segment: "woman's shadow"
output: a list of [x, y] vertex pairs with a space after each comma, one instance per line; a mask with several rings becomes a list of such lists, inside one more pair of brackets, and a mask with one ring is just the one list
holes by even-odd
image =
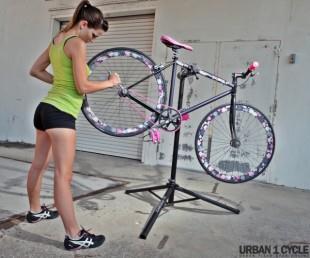
[[8, 236], [25, 241], [32, 242], [36, 244], [40, 243], [41, 244], [49, 246], [53, 246], [61, 250], [65, 250], [63, 241], [59, 241], [51, 239], [46, 237], [41, 234], [37, 234], [27, 231], [26, 231], [19, 227], [21, 226], [16, 226], [15, 228], [15, 232], [11, 234], [8, 234]]

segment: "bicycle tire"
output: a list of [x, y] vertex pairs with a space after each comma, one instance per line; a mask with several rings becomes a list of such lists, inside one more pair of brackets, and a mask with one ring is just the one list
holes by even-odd
[[[142, 133], [154, 125], [158, 119], [159, 115], [155, 112], [148, 111], [148, 110], [127, 97], [120, 96], [118, 87], [114, 87], [86, 95], [85, 95], [82, 106], [82, 112], [86, 118], [95, 128], [104, 133], [112, 136], [121, 137], [131, 137]], [[151, 74], [154, 70], [155, 62], [149, 57], [140, 51], [130, 48], [121, 47], [106, 49], [95, 56], [87, 63], [92, 73], [88, 80], [107, 80], [109, 76], [109, 72], [118, 72], [123, 86], [128, 86]], [[132, 89], [130, 89], [130, 94], [141, 101], [146, 103], [160, 113], [163, 108], [166, 101], [166, 89], [164, 77], [161, 72], [159, 72], [137, 85]]]
[[207, 174], [220, 181], [228, 183], [242, 183], [253, 179], [260, 175], [269, 165], [275, 150], [275, 138], [274, 131], [271, 124], [265, 115], [256, 108], [246, 104], [235, 104], [236, 115], [235, 124], [237, 136], [241, 144], [239, 148], [232, 147], [230, 143], [231, 139], [229, 125], [229, 118], [230, 104], [225, 104], [218, 107], [209, 112], [202, 120], [197, 129], [195, 140], [195, 149], [197, 157], [202, 167], [207, 173]]

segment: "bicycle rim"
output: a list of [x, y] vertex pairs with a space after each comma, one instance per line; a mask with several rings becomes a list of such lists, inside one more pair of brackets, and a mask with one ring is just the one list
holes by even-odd
[[236, 104], [236, 117], [235, 124], [237, 136], [241, 145], [237, 148], [231, 146], [231, 136], [229, 126], [229, 117], [230, 105], [228, 104], [214, 109], [202, 120], [197, 130], [195, 141], [195, 145], [197, 157], [200, 163], [207, 173], [218, 180], [229, 183], [241, 183], [253, 179], [262, 173], [268, 166], [273, 156], [275, 145], [275, 138], [273, 129], [268, 119], [258, 110], [252, 106], [240, 104]]
[[[127, 97], [121, 96], [119, 93], [120, 87], [109, 88], [104, 90], [89, 94], [84, 99], [82, 108], [82, 112], [90, 123], [97, 129], [106, 134], [119, 137], [127, 137], [137, 135], [152, 127], [156, 122], [159, 114], [163, 108], [166, 100], [166, 90], [162, 73], [158, 73], [129, 89], [130, 95], [157, 111], [158, 113], [149, 111], [141, 105]], [[147, 56], [141, 52], [134, 49], [126, 48], [115, 48], [108, 49], [100, 53], [91, 59], [88, 64], [92, 72], [89, 79], [96, 81], [107, 80], [110, 72], [115, 72], [119, 74], [122, 83], [122, 87], [126, 88], [147, 76], [152, 74], [155, 63]]]

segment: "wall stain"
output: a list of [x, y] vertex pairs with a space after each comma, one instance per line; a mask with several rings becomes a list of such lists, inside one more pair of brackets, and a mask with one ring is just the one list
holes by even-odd
[[216, 191], [218, 187], [219, 183], [215, 183], [214, 187], [213, 185], [212, 193], [216, 193]]
[[187, 132], [183, 134], [184, 137], [188, 137], [193, 135], [193, 133], [191, 132]]
[[161, 160], [165, 159], [165, 154], [162, 152], [160, 152], [159, 155], [159, 160]]
[[193, 147], [191, 145], [185, 144], [181, 144], [183, 145], [179, 145], [179, 149], [180, 147], [183, 151], [188, 152], [193, 150]]
[[189, 161], [191, 162], [194, 158], [190, 155], [178, 155], [178, 159], [180, 160]]
[[190, 106], [191, 102], [190, 101], [192, 97], [194, 92], [193, 88], [190, 88], [189, 93], [187, 95], [186, 100], [187, 98], [186, 105], [189, 106]]

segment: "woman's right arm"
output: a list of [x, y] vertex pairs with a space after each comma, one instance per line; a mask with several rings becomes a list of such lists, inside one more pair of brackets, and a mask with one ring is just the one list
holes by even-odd
[[94, 92], [108, 88], [113, 87], [120, 83], [119, 75], [113, 73], [108, 80], [102, 81], [92, 81], [88, 80], [88, 77], [86, 67], [86, 45], [81, 39], [77, 38], [73, 38], [66, 44], [65, 49], [66, 54], [71, 58], [72, 62], [72, 66], [75, 83], [76, 88], [81, 95]]
[[31, 68], [30, 73], [30, 75], [43, 81], [47, 83], [52, 84], [53, 82], [53, 75], [46, 71], [46, 68], [49, 66], [50, 62], [49, 55], [49, 51], [50, 45], [38, 58], [35, 62]]

